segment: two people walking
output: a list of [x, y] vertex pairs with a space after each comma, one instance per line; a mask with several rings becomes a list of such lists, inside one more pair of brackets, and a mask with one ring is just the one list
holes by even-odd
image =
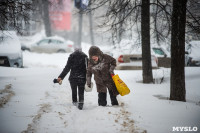
[[[86, 54], [82, 52], [80, 48], [75, 48], [75, 50], [69, 57], [66, 66], [58, 77], [57, 81], [63, 80], [70, 70], [71, 70], [69, 78], [69, 81], [71, 86], [72, 92], [72, 102], [75, 106], [76, 104], [80, 110], [83, 108], [84, 100], [84, 87], [87, 80], [87, 86], [91, 88], [91, 78], [93, 73], [94, 75], [94, 81], [95, 79], [98, 95], [98, 105], [101, 106], [106, 106], [107, 104], [107, 88], [110, 95], [111, 103], [113, 105], [118, 105], [118, 102], [116, 96], [119, 94], [115, 85], [112, 79], [112, 75], [114, 75], [114, 70], [116, 66], [116, 60], [112, 57], [108, 55], [103, 53], [97, 46], [91, 46], [89, 50], [89, 60]], [[77, 87], [78, 89], [78, 101], [77, 98]]]

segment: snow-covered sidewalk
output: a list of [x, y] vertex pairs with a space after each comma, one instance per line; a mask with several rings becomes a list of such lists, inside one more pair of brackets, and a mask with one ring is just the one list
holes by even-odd
[[[108, 107], [99, 107], [97, 103], [97, 93], [95, 89], [91, 92], [87, 93], [85, 91], [85, 104], [83, 110], [79, 110], [74, 106], [72, 105], [71, 94], [71, 89], [68, 81], [66, 79], [61, 86], [57, 84], [53, 84], [52, 80], [56, 77], [62, 69], [46, 68], [24, 68], [26, 69], [8, 68], [0, 67], [1, 78], [0, 82], [1, 88], [9, 84], [11, 85], [11, 90], [15, 91], [15, 96], [12, 97], [10, 101], [3, 106], [0, 110], [0, 118], [2, 122], [0, 126], [1, 131], [5, 133], [10, 132], [25, 132], [30, 131], [42, 133], [44, 132], [53, 133], [57, 132], [84, 133], [82, 132], [92, 133], [96, 132], [100, 133], [105, 132], [105, 133], [116, 132], [130, 132], [134, 131], [134, 121], [130, 117], [131, 113], [126, 110], [126, 103], [123, 102], [123, 99], [119, 98], [120, 106]], [[110, 104], [110, 99], [108, 99], [108, 103]]]
[[[170, 69], [162, 69], [154, 70], [154, 77], [157, 83], [160, 83], [160, 79], [164, 74], [164, 79], [162, 84], [142, 84], [142, 71], [134, 71], [130, 70], [124, 71], [115, 71], [129, 87], [131, 91], [129, 95], [117, 97], [120, 103], [120, 106], [99, 107], [97, 103], [98, 94], [97, 94], [95, 86], [92, 92], [85, 92], [85, 102], [83, 110], [79, 110], [74, 106], [72, 105], [71, 94], [71, 89], [68, 80], [68, 74], [62, 85], [53, 84], [53, 79], [57, 77], [60, 73], [65, 64], [68, 55], [52, 54], [52, 55], [29, 53], [24, 53], [25, 68], [12, 68], [0, 67], [0, 90], [4, 90], [7, 86], [13, 93], [7, 103], [0, 108], [0, 132], [5, 133], [18, 133], [22, 132], [47, 133], [95, 133], [125, 133], [136, 132], [161, 133], [168, 133], [173, 131], [173, 127], [198, 127], [198, 133], [200, 129], [200, 68], [196, 67], [186, 67], [186, 96], [187, 102], [170, 101], [168, 99], [170, 92], [170, 86], [169, 81]], [[10, 93], [5, 92], [0, 94], [0, 97], [4, 97]], [[108, 104], [111, 105], [109, 95], [108, 97]], [[51, 58], [52, 60], [46, 60], [46, 58]]]

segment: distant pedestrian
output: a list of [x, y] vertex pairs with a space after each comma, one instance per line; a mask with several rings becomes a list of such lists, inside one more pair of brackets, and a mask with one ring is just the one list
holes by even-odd
[[98, 102], [99, 106], [106, 106], [107, 104], [107, 87], [110, 95], [111, 103], [113, 105], [118, 105], [118, 102], [116, 96], [119, 94], [114, 83], [112, 79], [112, 75], [114, 75], [114, 69], [116, 66], [116, 60], [112, 57], [106, 54], [102, 54], [104, 53], [97, 47], [95, 46], [91, 46], [89, 50], [89, 59], [87, 71], [87, 83], [88, 87], [91, 87], [91, 78], [93, 73], [94, 75], [94, 81], [95, 79], [98, 95]]
[[[81, 48], [75, 48], [75, 50], [69, 57], [66, 65], [62, 72], [59, 76], [57, 80], [59, 83], [61, 79], [62, 81], [71, 69], [69, 80], [71, 86], [72, 92], [72, 102], [75, 106], [76, 104], [80, 110], [82, 110], [84, 102], [84, 87], [86, 83], [86, 68], [87, 60], [87, 56], [86, 54], [82, 52]], [[78, 89], [78, 94], [79, 98], [77, 101], [77, 87]]]

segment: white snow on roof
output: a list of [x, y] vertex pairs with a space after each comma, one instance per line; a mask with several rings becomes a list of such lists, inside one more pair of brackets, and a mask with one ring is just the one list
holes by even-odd
[[17, 52], [21, 51], [21, 47], [19, 39], [16, 34], [16, 32], [12, 31], [4, 31], [0, 32], [0, 54], [9, 53], [19, 53]]
[[54, 39], [62, 41], [67, 41], [65, 39], [59, 36], [54, 36], [50, 37], [46, 37], [45, 39]]

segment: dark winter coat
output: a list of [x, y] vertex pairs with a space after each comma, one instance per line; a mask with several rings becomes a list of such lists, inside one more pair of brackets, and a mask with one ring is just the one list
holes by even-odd
[[61, 79], [64, 79], [66, 75], [67, 75], [70, 70], [71, 70], [69, 78], [70, 83], [71, 82], [82, 83], [86, 83], [86, 70], [87, 56], [86, 54], [82, 52], [77, 50], [78, 51], [73, 52], [69, 57], [66, 65], [62, 72], [59, 76]]
[[[87, 70], [87, 84], [91, 84], [91, 78], [93, 73], [94, 75], [94, 79], [96, 83], [98, 93], [99, 92], [107, 92], [107, 87], [110, 90], [112, 90], [114, 95], [118, 95], [119, 94], [117, 90], [115, 85], [111, 76], [114, 72], [113, 73], [115, 66], [116, 68], [116, 60], [112, 57], [106, 54], [103, 54], [103, 53], [98, 47], [94, 46], [92, 46], [89, 51], [89, 55], [90, 57]], [[92, 60], [92, 56], [97, 56], [99, 57], [99, 61], [96, 63]]]

